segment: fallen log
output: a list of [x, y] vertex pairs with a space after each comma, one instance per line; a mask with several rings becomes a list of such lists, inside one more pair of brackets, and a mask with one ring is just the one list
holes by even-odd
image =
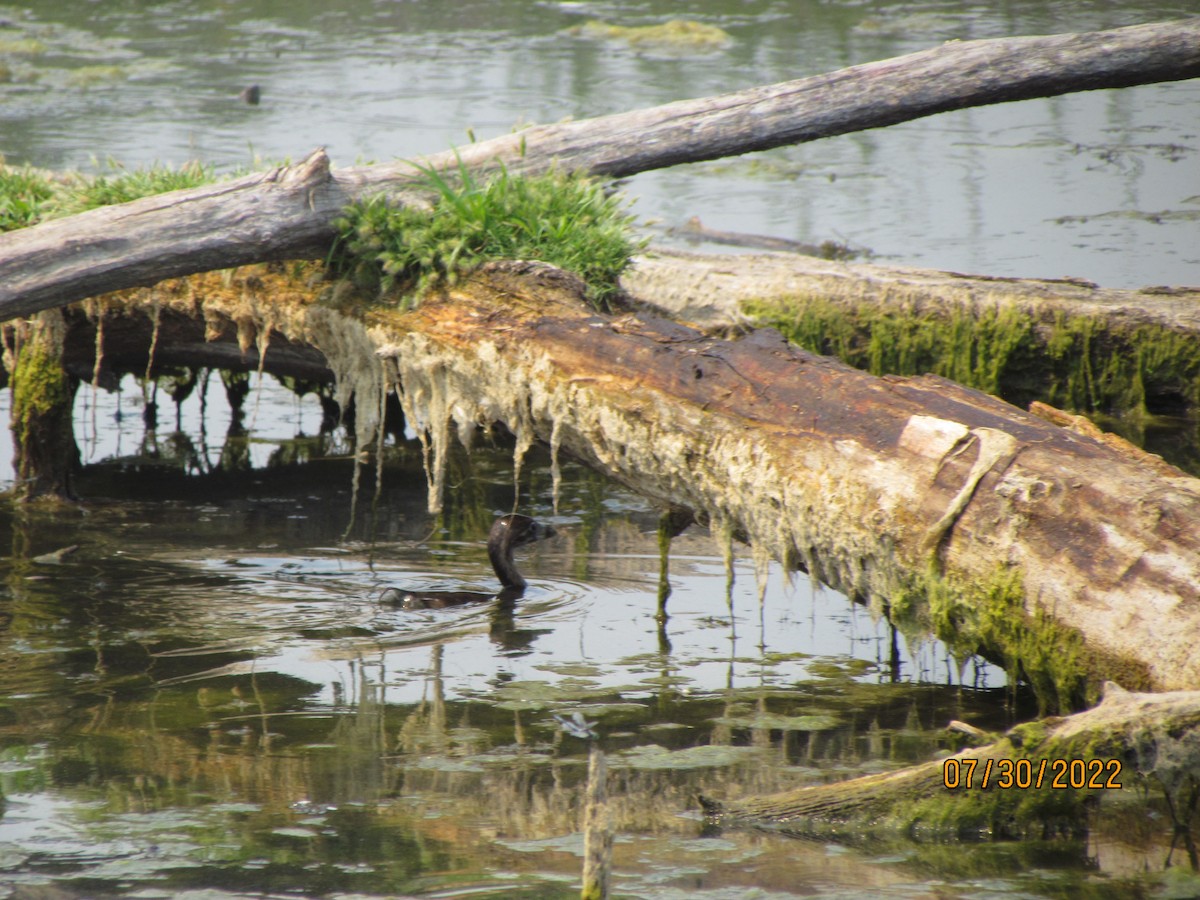
[[[887, 125], [965, 107], [1098, 89], [1191, 78], [1200, 75], [1200, 17], [1091, 33], [954, 42], [914, 54], [793, 81], [600, 118], [536, 127], [423, 160], [439, 171], [453, 168], [459, 159], [476, 172], [500, 165], [521, 173], [543, 172], [553, 166], [614, 178], [688, 162], [713, 159]], [[47, 222], [0, 236], [0, 320], [20, 316], [100, 294], [196, 272], [274, 260], [324, 257], [334, 238], [333, 221], [351, 201], [383, 192], [394, 193], [398, 202], [421, 202], [418, 196], [404, 193], [416, 174], [410, 162], [332, 170], [320, 149], [296, 165], [219, 184], [165, 194]]]
[[81, 379], [98, 370], [96, 347], [108, 366], [141, 372], [159, 364], [198, 364], [207, 344], [221, 361], [335, 382], [340, 406], [355, 396], [357, 445], [371, 445], [386, 384], [398, 384], [406, 419], [431, 449], [431, 503], [436, 509], [444, 490], [444, 457], [455, 430], [468, 441], [477, 424], [504, 423], [517, 437], [517, 460], [536, 439], [591, 463], [686, 518], [696, 515], [719, 535], [750, 540], [761, 562], [772, 554], [886, 613], [913, 638], [936, 631], [961, 659], [980, 650], [1032, 682], [1048, 708], [1077, 706], [1105, 678], [1137, 688], [1178, 689], [1200, 685], [1200, 482], [1162, 463], [1152, 465], [1102, 436], [1076, 433], [939, 378], [876, 378], [788, 345], [770, 330], [731, 342], [647, 315], [598, 316], [583, 306], [578, 280], [535, 263], [491, 263], [442, 302], [431, 300], [410, 315], [375, 305], [358, 321], [316, 301], [313, 290], [290, 290], [270, 272], [199, 276], [94, 302], [67, 314], [63, 361]]
[[1017, 725], [999, 740], [945, 758], [891, 772], [726, 803], [701, 797], [705, 817], [720, 825], [760, 827], [804, 836], [860, 836], [899, 832], [918, 839], [1044, 838], [1085, 833], [1094, 805], [1122, 792], [1148, 791], [1151, 796], [1161, 794], [1177, 829], [1183, 834], [1191, 826], [1200, 792], [1200, 691], [1141, 694], [1128, 692], [1110, 683], [1105, 686], [1103, 701], [1097, 707], [1071, 716]]
[[936, 377], [876, 378], [789, 345], [769, 329], [729, 342], [650, 316], [601, 317], [584, 309], [575, 279], [536, 263], [491, 264], [445, 301], [427, 302], [409, 315], [376, 309], [369, 321], [392, 337], [381, 353], [391, 364], [407, 420], [431, 446], [431, 505], [439, 505], [452, 422], [466, 438], [477, 424], [505, 423], [518, 437], [518, 457], [536, 439], [573, 454], [664, 505], [691, 508], [719, 534], [744, 536], [762, 559], [769, 554], [875, 606], [915, 633], [937, 632], [961, 658], [981, 649], [1033, 684], [1047, 707], [1074, 708], [1106, 678], [1139, 689], [1180, 690], [1200, 683], [1200, 482], [1174, 469], [1156, 471], [1086, 435], [1059, 428], [990, 397]]
[[837, 357], [876, 374], [914, 374], [932, 371], [1026, 407], [1034, 399], [1078, 410], [1187, 414], [1200, 408], [1200, 287], [1149, 286], [1139, 290], [1108, 289], [1080, 279], [1026, 279], [991, 277], [890, 265], [844, 262], [784, 253], [722, 257], [654, 247], [620, 276], [623, 288], [672, 316], [714, 331], [753, 324], [774, 326], [808, 350]]

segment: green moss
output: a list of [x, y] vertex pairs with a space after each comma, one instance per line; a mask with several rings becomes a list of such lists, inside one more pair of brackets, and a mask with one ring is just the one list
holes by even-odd
[[57, 332], [50, 324], [35, 321], [28, 330], [18, 350], [10, 377], [11, 396], [10, 427], [16, 443], [15, 463], [18, 496], [26, 500], [47, 495], [70, 497], [69, 477], [76, 449], [71, 434], [71, 413], [74, 388], [68, 375], [61, 366]]
[[91, 177], [75, 174], [53, 179], [34, 169], [3, 166], [0, 158], [0, 232], [29, 226], [45, 219], [69, 215], [102, 206], [126, 202], [143, 197], [179, 189], [194, 187], [216, 180], [212, 169], [192, 163], [177, 168], [155, 167], [124, 170], [118, 162], [108, 161], [110, 172]]
[[999, 567], [990, 578], [968, 583], [932, 572], [911, 580], [910, 584], [895, 593], [888, 608], [889, 617], [904, 633], [918, 637], [931, 633], [947, 644], [955, 658], [964, 660], [978, 654], [1002, 664], [1012, 681], [1023, 680], [1031, 684], [1043, 712], [1080, 709], [1088, 699], [1090, 667], [1082, 636], [1039, 610], [1027, 612], [1024, 589], [1018, 572]]
[[122, 203], [175, 190], [197, 187], [215, 180], [213, 169], [191, 162], [178, 168], [157, 166], [127, 170], [110, 160], [107, 165], [114, 173], [99, 175], [93, 178], [75, 178], [56, 197], [53, 210], [55, 216], [68, 215], [103, 206]]
[[775, 326], [793, 342], [816, 353], [836, 356], [849, 364], [876, 374], [916, 375], [931, 372], [1000, 397], [1022, 407], [1037, 399], [1065, 409], [1119, 414], [1161, 412], [1177, 413], [1200, 409], [1200, 343], [1194, 336], [1148, 325], [1123, 330], [1110, 328], [1102, 320], [1059, 314], [1051, 321], [1039, 321], [1029, 314], [1007, 307], [988, 307], [972, 311], [959, 308], [920, 315], [865, 303], [853, 307], [814, 297], [797, 297], [782, 301], [748, 302], [743, 309], [757, 324]]
[[69, 402], [70, 394], [67, 374], [62, 368], [57, 350], [49, 346], [47, 341], [36, 338], [23, 345], [18, 355], [11, 377], [12, 401], [12, 430], [23, 446], [32, 436], [31, 431], [39, 420], [53, 413]]
[[609, 309], [618, 289], [617, 278], [644, 242], [634, 238], [622, 198], [606, 194], [601, 184], [583, 177], [555, 172], [537, 177], [514, 177], [503, 171], [484, 183], [476, 180], [462, 164], [453, 183], [434, 170], [422, 169], [423, 182], [437, 196], [432, 211], [394, 206], [381, 197], [352, 205], [335, 224], [340, 234], [329, 261], [335, 274], [351, 277], [361, 286], [376, 289], [382, 294], [397, 293], [401, 308], [415, 306], [430, 288], [453, 283], [487, 259], [537, 259], [578, 274], [587, 284], [590, 299], [597, 308]]

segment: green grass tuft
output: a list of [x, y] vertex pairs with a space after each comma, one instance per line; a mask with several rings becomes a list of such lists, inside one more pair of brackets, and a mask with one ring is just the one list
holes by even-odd
[[45, 207], [54, 195], [54, 187], [50, 181], [30, 168], [11, 168], [0, 165], [0, 233], [25, 227], [38, 221], [45, 215]]
[[413, 308], [432, 287], [453, 284], [487, 259], [536, 259], [575, 273], [587, 283], [590, 302], [598, 309], [610, 311], [618, 289], [618, 277], [645, 242], [633, 236], [626, 200], [606, 194], [601, 184], [581, 176], [556, 173], [532, 177], [511, 176], [505, 169], [485, 182], [478, 181], [461, 161], [453, 181], [433, 169], [421, 168], [421, 181], [436, 197], [432, 210], [393, 206], [383, 196], [352, 205], [336, 223], [340, 236], [329, 260], [334, 271], [382, 294], [402, 292], [401, 308]]
[[76, 173], [52, 178], [29, 167], [6, 167], [0, 157], [0, 232], [28, 227], [46, 219], [66, 216], [103, 206], [122, 203], [148, 196], [202, 185], [216, 180], [213, 169], [190, 162], [176, 169], [159, 166], [127, 171], [111, 160], [107, 163], [113, 173], [90, 177]]
[[115, 174], [76, 179], [55, 201], [53, 212], [54, 216], [65, 216], [104, 206], [119, 204], [145, 197], [181, 189], [197, 187], [215, 180], [213, 169], [196, 163], [188, 163], [176, 169], [160, 166], [121, 171], [119, 165], [109, 161], [109, 167], [118, 170]]

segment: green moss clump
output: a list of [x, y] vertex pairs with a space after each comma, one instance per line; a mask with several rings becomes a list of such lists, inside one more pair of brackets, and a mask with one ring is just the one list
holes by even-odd
[[1025, 680], [1032, 686], [1042, 712], [1069, 711], [1086, 706], [1089, 681], [1088, 657], [1080, 635], [1039, 610], [1031, 614], [1026, 610], [1024, 589], [1019, 573], [1001, 567], [989, 578], [966, 584], [931, 571], [896, 592], [888, 608], [889, 617], [903, 632], [921, 635], [931, 633], [947, 644], [955, 658], [964, 660], [978, 654], [1001, 663], [1012, 681]]
[[744, 310], [757, 324], [774, 326], [793, 342], [813, 352], [836, 356], [849, 364], [875, 374], [917, 375], [930, 372], [998, 396], [1022, 408], [1037, 399], [1070, 410], [1120, 414], [1200, 410], [1200, 344], [1193, 336], [1147, 325], [1118, 332], [1093, 318], [1058, 315], [1051, 321], [1036, 321], [1030, 314], [1007, 307], [961, 308], [918, 315], [864, 303], [856, 307], [811, 297], [745, 303]]
[[0, 232], [26, 227], [47, 219], [69, 215], [98, 207], [126, 202], [144, 197], [180, 189], [195, 187], [214, 181], [216, 176], [211, 168], [192, 163], [186, 164], [176, 169], [158, 166], [127, 171], [111, 160], [107, 164], [115, 173], [89, 177], [78, 174], [52, 178], [29, 167], [6, 167], [0, 157]]
[[450, 285], [488, 259], [536, 259], [576, 273], [586, 282], [590, 301], [599, 309], [610, 310], [618, 288], [618, 277], [645, 242], [634, 237], [623, 199], [606, 194], [601, 184], [581, 176], [556, 173], [533, 177], [512, 177], [504, 170], [484, 183], [476, 180], [462, 163], [453, 183], [434, 170], [422, 169], [422, 180], [437, 198], [431, 211], [393, 205], [381, 196], [351, 206], [335, 224], [340, 234], [329, 261], [334, 274], [351, 277], [362, 287], [376, 288], [382, 294], [399, 293], [401, 308], [414, 307], [428, 290], [440, 284]]
[[34, 339], [21, 347], [11, 374], [12, 400], [12, 424], [14, 433], [23, 445], [31, 435], [30, 430], [39, 418], [47, 416], [63, 406], [70, 398], [67, 375], [61, 365], [58, 354], [44, 340]]

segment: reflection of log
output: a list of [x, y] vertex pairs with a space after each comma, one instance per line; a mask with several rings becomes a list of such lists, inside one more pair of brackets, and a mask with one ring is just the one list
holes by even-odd
[[967, 750], [947, 759], [843, 782], [806, 787], [767, 797], [745, 799], [727, 804], [702, 799], [707, 816], [723, 823], [772, 827], [796, 834], [855, 834], [896, 830], [920, 837], [1047, 836], [1084, 830], [1089, 804], [1118, 788], [1148, 787], [1154, 792], [1162, 790], [1176, 825], [1186, 830], [1200, 795], [1200, 691], [1153, 695], [1128, 693], [1110, 684], [1100, 706], [1076, 715], [1018, 726], [997, 742]]
[[[1049, 704], [1077, 702], [1084, 682], [1102, 675], [1132, 687], [1179, 688], [1200, 685], [1200, 482], [1172, 469], [1162, 475], [1088, 437], [1049, 424], [989, 397], [937, 378], [875, 378], [789, 346], [768, 330], [731, 343], [653, 318], [590, 316], [578, 303], [573, 280], [534, 264], [491, 264], [447, 303], [430, 302], [405, 317], [379, 312], [378, 321], [397, 338], [383, 352], [396, 365], [407, 422], [430, 435], [437, 459], [444, 458], [450, 423], [505, 422], [522, 443], [538, 439], [568, 450], [658, 501], [687, 507], [752, 539], [757, 549], [806, 568], [835, 587], [888, 606], [895, 617], [933, 626], [961, 653], [983, 645], [1031, 678]], [[435, 472], [433, 502], [438, 503], [441, 483]]]
[[[465, 164], [482, 169], [501, 161], [514, 171], [541, 171], [552, 165], [614, 176], [785, 145], [892, 124], [952, 109], [1087, 90], [1183, 79], [1200, 76], [1200, 18], [1092, 33], [948, 43], [930, 50], [795, 81], [600, 118], [533, 128], [466, 148], [460, 153]], [[323, 256], [333, 238], [332, 220], [351, 199], [408, 184], [414, 171], [408, 162], [331, 171], [320, 150], [297, 165], [219, 185], [163, 195], [50, 222], [0, 237], [0, 318], [10, 318], [122, 288], [150, 284], [169, 277], [266, 260]], [[426, 161], [437, 167], [454, 166], [454, 154], [441, 154]]]

